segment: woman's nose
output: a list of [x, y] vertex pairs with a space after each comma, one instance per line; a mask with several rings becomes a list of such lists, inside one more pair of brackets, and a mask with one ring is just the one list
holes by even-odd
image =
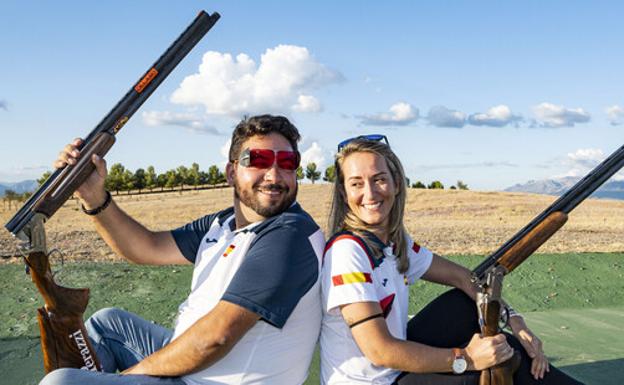
[[364, 185], [364, 192], [363, 190], [365, 200], [371, 200], [375, 198], [376, 196], [376, 189], [374, 184], [367, 182]]

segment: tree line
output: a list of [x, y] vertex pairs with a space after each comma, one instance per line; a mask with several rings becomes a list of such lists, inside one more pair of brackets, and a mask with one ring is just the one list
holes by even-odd
[[[105, 183], [106, 190], [117, 192], [136, 191], [140, 193], [145, 190], [152, 191], [159, 188], [163, 191], [166, 187], [170, 189], [210, 185], [215, 186], [227, 182], [224, 173], [215, 165], [211, 165], [207, 171], [200, 170], [199, 164], [195, 163], [188, 167], [182, 165], [174, 169], [168, 170], [162, 173], [157, 173], [152, 165], [145, 168], [138, 168], [133, 172], [118, 162], [110, 166]], [[296, 171], [297, 181], [307, 179], [313, 184], [321, 179], [326, 182], [333, 183], [336, 177], [335, 166], [331, 165], [322, 172], [313, 161], [306, 165], [305, 170], [301, 165]], [[8, 188], [5, 192], [3, 200], [11, 208], [13, 202], [23, 202], [31, 196], [33, 192], [27, 192], [20, 194]], [[433, 181], [427, 185], [420, 181], [412, 183], [406, 177], [406, 186], [417, 189], [445, 189], [444, 185], [438, 180]], [[452, 190], [469, 190], [467, 185], [459, 179], [456, 184], [448, 187]], [[40, 187], [52, 173], [47, 170], [37, 181]]]
[[[181, 166], [158, 174], [153, 166], [149, 166], [145, 169], [139, 168], [133, 172], [120, 163], [116, 163], [110, 166], [105, 182], [105, 188], [110, 191], [118, 194], [121, 192], [138, 191], [140, 193], [145, 190], [153, 191], [160, 188], [162, 192], [165, 188], [174, 189], [180, 187], [190, 186], [195, 187], [207, 185], [215, 186], [227, 182], [224, 173], [215, 165], [210, 166], [207, 171], [202, 171], [197, 163], [193, 163], [191, 167]], [[13, 202], [24, 202], [33, 194], [31, 192], [18, 193], [8, 188], [5, 192], [3, 199], [5, 207], [11, 208]], [[51, 171], [46, 171], [37, 181], [39, 187], [51, 176]]]
[[[430, 184], [426, 185], [420, 181], [410, 184], [409, 178], [407, 178], [407, 185], [415, 189], [445, 189], [445, 186], [440, 181], [436, 180], [431, 182]], [[468, 185], [459, 179], [456, 184], [449, 187], [450, 190], [469, 190]]]
[[144, 190], [149, 190], [180, 187], [189, 186], [197, 187], [203, 185], [210, 185], [215, 186], [226, 182], [225, 174], [215, 165], [211, 165], [207, 171], [202, 171], [197, 163], [193, 163], [190, 168], [182, 165], [174, 169], [168, 170], [162, 173], [156, 173], [154, 166], [148, 166], [146, 169], [140, 168], [133, 172], [125, 167], [120, 163], [115, 163], [110, 168], [105, 183], [106, 190], [118, 192], [123, 191], [138, 190], [139, 193]]

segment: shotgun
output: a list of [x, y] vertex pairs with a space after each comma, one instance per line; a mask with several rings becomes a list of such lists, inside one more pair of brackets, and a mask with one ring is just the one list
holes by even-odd
[[178, 64], [213, 26], [220, 17], [218, 13], [209, 14], [202, 10], [194, 20], [173, 43], [140, 78], [137, 82], [87, 136], [79, 148], [82, 155], [79, 161], [74, 165], [68, 165], [55, 171], [5, 225], [6, 229], [21, 241], [20, 250], [33, 281], [44, 299], [45, 306], [37, 310], [43, 354], [44, 366], [46, 373], [60, 367], [75, 367], [90, 370], [101, 370], [101, 366], [90, 343], [83, 322], [83, 315], [87, 307], [90, 289], [76, 289], [59, 286], [54, 281], [49, 262], [49, 253], [46, 246], [44, 223], [64, 204], [95, 169], [91, 161], [93, 153], [103, 157], [115, 143], [115, 136], [131, 117]]
[[[624, 166], [624, 146], [622, 146], [577, 183], [493, 253], [472, 271], [472, 279], [479, 289], [477, 296], [477, 305], [482, 336], [492, 336], [500, 333], [499, 321], [505, 312], [501, 297], [503, 277], [513, 271], [531, 255], [566, 223], [569, 213], [594, 192], [599, 187]], [[482, 371], [479, 385], [513, 385], [512, 377], [520, 362], [520, 357], [517, 351], [511, 359], [494, 367]]]

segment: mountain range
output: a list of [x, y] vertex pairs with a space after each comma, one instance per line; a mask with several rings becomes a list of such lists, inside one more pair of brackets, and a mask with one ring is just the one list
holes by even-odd
[[6, 190], [12, 190], [19, 194], [26, 192], [34, 191], [38, 186], [37, 180], [26, 180], [20, 182], [12, 183], [0, 182], [0, 197], [3, 197]]
[[[536, 181], [532, 180], [523, 184], [517, 184], [506, 189], [503, 191], [512, 192], [523, 192], [541, 194], [554, 195], [558, 196], [563, 194], [565, 192], [581, 179], [577, 177], [562, 177], [564, 178], [549, 179]], [[592, 194], [592, 197], [596, 198], [617, 199], [624, 200], [624, 180], [616, 180], [612, 181], [609, 181], [602, 185], [597, 191]]]

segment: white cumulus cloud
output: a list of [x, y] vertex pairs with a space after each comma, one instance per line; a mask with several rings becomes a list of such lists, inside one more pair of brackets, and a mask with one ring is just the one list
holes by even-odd
[[572, 153], [568, 153], [563, 163], [570, 169], [564, 176], [582, 177], [595, 167], [607, 157], [601, 149], [593, 148], [587, 148], [585, 149], [579, 149]]
[[605, 110], [607, 114], [608, 118], [609, 121], [611, 125], [619, 125], [624, 123], [624, 108], [621, 107], [617, 105], [612, 105], [614, 106], [607, 107]]
[[292, 106], [292, 110], [299, 112], [318, 112], [322, 111], [322, 107], [320, 101], [313, 96], [309, 95], [299, 95], [297, 99], [297, 103]]
[[462, 128], [466, 123], [467, 115], [460, 111], [450, 109], [444, 106], [433, 106], [429, 111], [427, 119], [428, 119], [430, 124], [437, 127], [443, 127]]
[[231, 138], [227, 138], [229, 139], [220, 147], [220, 153], [223, 158], [220, 164], [221, 165], [221, 169], [224, 170], [226, 166], [229, 161], [229, 151], [231, 144]]
[[342, 75], [320, 63], [313, 57], [307, 48], [293, 45], [279, 45], [266, 51], [261, 56], [259, 65], [247, 55], [242, 53], [233, 58], [231, 54], [211, 51], [204, 54], [198, 73], [186, 77], [170, 97], [173, 103], [185, 105], [203, 105], [207, 113], [239, 117], [245, 114], [252, 114], [272, 112], [279, 113], [292, 109], [306, 112], [320, 110], [320, 102], [309, 94], [310, 91], [329, 84], [342, 81]]
[[205, 119], [197, 116], [191, 113], [180, 113], [168, 111], [144, 111], [142, 115], [143, 122], [148, 126], [152, 127], [166, 125], [183, 127], [197, 133], [217, 135], [223, 135], [215, 127], [207, 123]]
[[468, 121], [470, 124], [478, 126], [485, 126], [502, 127], [516, 121], [521, 120], [520, 116], [513, 115], [511, 109], [506, 105], [497, 105], [489, 109], [484, 113], [476, 113], [469, 116]]
[[220, 154], [227, 160], [225, 161], [229, 161], [229, 152], [231, 144], [231, 138], [229, 138], [220, 148]]
[[313, 142], [308, 149], [302, 152], [301, 157], [301, 166], [305, 169], [306, 165], [310, 163], [315, 163], [317, 167], [317, 170], [322, 169], [326, 167], [327, 162], [324, 149], [317, 142]]
[[381, 126], [396, 125], [407, 125], [417, 120], [419, 116], [419, 112], [417, 108], [413, 107], [411, 104], [404, 102], [399, 102], [394, 104], [389, 108], [389, 112], [370, 115], [365, 115], [358, 117], [361, 119], [361, 123], [365, 125]]
[[537, 123], [541, 126], [546, 127], [551, 127], [555, 128], [562, 127], [572, 127], [577, 123], [587, 123], [590, 119], [590, 114], [581, 108], [571, 109], [560, 105], [556, 105], [545, 102], [533, 107], [533, 111], [535, 115]]

